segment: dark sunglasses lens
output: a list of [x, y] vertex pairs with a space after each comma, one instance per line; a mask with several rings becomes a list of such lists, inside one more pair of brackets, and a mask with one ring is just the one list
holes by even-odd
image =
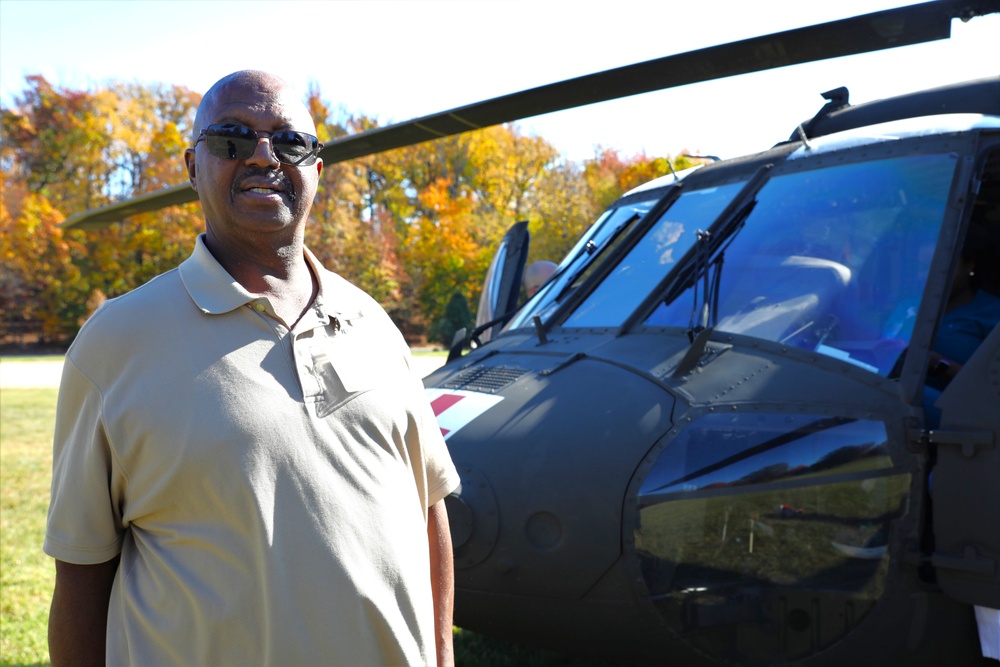
[[257, 135], [251, 130], [242, 126], [232, 125], [213, 125], [206, 128], [206, 142], [209, 152], [218, 157], [226, 159], [246, 159], [252, 155], [257, 145]]
[[271, 145], [277, 159], [288, 164], [307, 166], [315, 162], [315, 155], [313, 154], [317, 147], [317, 140], [309, 134], [291, 131], [283, 131], [275, 134], [271, 137]]
[[[259, 139], [256, 132], [243, 126], [230, 124], [210, 125], [204, 132], [207, 146], [210, 153], [224, 159], [246, 159], [252, 156], [257, 147]], [[293, 165], [307, 166], [316, 162], [316, 152], [319, 147], [318, 140], [312, 136], [304, 133], [287, 130], [273, 134], [270, 138], [271, 148], [275, 156], [280, 162]]]

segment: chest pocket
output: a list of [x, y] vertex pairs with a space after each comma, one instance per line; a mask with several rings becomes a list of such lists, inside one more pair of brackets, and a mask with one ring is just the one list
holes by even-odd
[[375, 331], [367, 331], [362, 320], [360, 326], [347, 327], [333, 337], [322, 341], [313, 349], [314, 371], [323, 390], [323, 396], [316, 404], [317, 416], [326, 417], [343, 404], [361, 395], [376, 389], [397, 387], [407, 379], [407, 370], [399, 349]]

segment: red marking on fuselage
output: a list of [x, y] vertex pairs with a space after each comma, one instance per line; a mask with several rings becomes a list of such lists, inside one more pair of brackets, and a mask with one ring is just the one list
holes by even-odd
[[439, 416], [443, 412], [464, 398], [464, 396], [451, 394], [445, 394], [438, 397], [431, 402], [432, 409], [435, 416]]

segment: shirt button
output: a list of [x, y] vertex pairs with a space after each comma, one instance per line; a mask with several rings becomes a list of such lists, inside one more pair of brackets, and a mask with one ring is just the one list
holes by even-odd
[[254, 308], [259, 312], [264, 312], [266, 308], [265, 304], [259, 303], [255, 303]]

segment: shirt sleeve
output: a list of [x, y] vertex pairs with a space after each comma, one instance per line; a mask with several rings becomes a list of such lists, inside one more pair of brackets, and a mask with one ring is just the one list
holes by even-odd
[[425, 456], [425, 466], [427, 470], [428, 506], [432, 505], [445, 497], [458, 487], [460, 479], [444, 440], [435, 417], [425, 396], [423, 396], [421, 438]]
[[421, 380], [412, 369], [411, 356], [408, 348], [404, 343], [403, 352], [405, 361], [413, 378], [414, 386], [414, 399], [417, 416], [418, 435], [423, 453], [427, 488], [427, 503], [428, 507], [441, 500], [458, 487], [460, 478], [452, 460]]
[[122, 486], [116, 472], [102, 417], [102, 398], [98, 389], [67, 356], [64, 366], [58, 399], [53, 449], [53, 468], [50, 502], [43, 548], [45, 553], [61, 561], [77, 564], [96, 564], [108, 561], [120, 552], [124, 533], [117, 497]]

